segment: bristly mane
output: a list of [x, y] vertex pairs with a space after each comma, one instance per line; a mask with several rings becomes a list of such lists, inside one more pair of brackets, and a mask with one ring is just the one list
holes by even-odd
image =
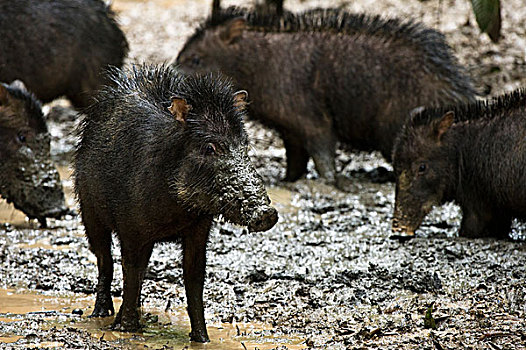
[[[226, 118], [233, 130], [245, 137], [243, 125], [244, 112], [234, 106], [233, 101], [234, 90], [230, 79], [219, 74], [211, 73], [204, 75], [192, 75], [186, 76], [175, 69], [164, 65], [143, 65], [133, 65], [129, 68], [123, 69], [112, 67], [107, 70], [108, 77], [111, 83], [103, 88], [94, 98], [94, 103], [83, 111], [85, 115], [77, 130], [77, 135], [82, 136], [89, 123], [97, 123], [107, 118], [100, 106], [111, 108], [116, 103], [122, 104], [121, 108], [132, 108], [139, 104], [142, 108], [151, 110], [151, 115], [165, 115], [172, 119], [168, 111], [172, 97], [177, 96], [185, 99], [189, 104], [194, 106], [191, 110], [214, 111], [206, 116], [214, 123], [221, 122]], [[188, 126], [198, 129], [203, 120], [194, 118], [192, 111], [187, 121]], [[129, 98], [128, 94], [136, 96], [139, 100]], [[132, 103], [131, 107], [125, 104]]]
[[[186, 76], [177, 70], [165, 65], [153, 65], [144, 64], [140, 65], [133, 65], [127, 69], [111, 67], [107, 70], [108, 77], [112, 84], [105, 86], [100, 93], [95, 96], [95, 101], [112, 100], [119, 98], [126, 101], [125, 95], [132, 93], [138, 94], [150, 104], [155, 104], [161, 110], [166, 110], [173, 96], [185, 98], [190, 101], [196, 97], [200, 97], [199, 104], [203, 109], [220, 110], [226, 113], [231, 113], [241, 121], [241, 116], [233, 105], [233, 87], [230, 79], [218, 73], [209, 73], [205, 75], [194, 75]], [[84, 114], [99, 114], [88, 112], [97, 108], [96, 104], [88, 109]]]
[[196, 30], [195, 36], [200, 36], [204, 30], [218, 26], [238, 17], [243, 17], [247, 20], [248, 30], [266, 32], [285, 32], [289, 33], [302, 32], [330, 32], [348, 34], [363, 34], [382, 37], [388, 40], [398, 40], [410, 42], [427, 51], [434, 54], [438, 44], [443, 49], [449, 49], [442, 34], [419, 23], [409, 20], [405, 21], [395, 18], [383, 18], [377, 15], [357, 14], [334, 8], [317, 8], [295, 14], [287, 11], [281, 18], [265, 12], [261, 13], [233, 6], [225, 9], [221, 9], [216, 15], [208, 17], [206, 21]]
[[410, 46], [420, 52], [428, 64], [425, 65], [432, 71], [441, 76], [441, 80], [449, 82], [454, 88], [449, 93], [459, 101], [466, 101], [465, 96], [469, 95], [473, 96], [477, 95], [468, 79], [458, 79], [465, 76], [463, 69], [459, 66], [448, 45], [443, 34], [420, 23], [412, 20], [402, 20], [395, 18], [383, 18], [377, 15], [358, 14], [331, 8], [326, 9], [318, 8], [295, 14], [291, 12], [286, 12], [280, 17], [267, 13], [260, 13], [237, 7], [229, 7], [219, 11], [205, 21], [201, 25], [187, 42], [186, 46], [203, 36], [205, 31], [218, 26], [238, 17], [244, 17], [248, 25], [248, 30], [270, 33], [328, 32], [375, 37], [387, 42], [392, 42]]
[[489, 100], [475, 102], [468, 104], [461, 104], [457, 105], [426, 109], [412, 117], [409, 123], [412, 127], [426, 125], [439, 118], [449, 111], [453, 111], [455, 116], [455, 122], [459, 122], [480, 119], [484, 118], [491, 119], [507, 114], [511, 111], [516, 110], [526, 111], [526, 88], [520, 88], [510, 93], [504, 94]]

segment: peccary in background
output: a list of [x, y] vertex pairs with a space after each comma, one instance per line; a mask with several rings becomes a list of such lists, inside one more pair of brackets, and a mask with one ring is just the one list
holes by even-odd
[[0, 0], [0, 80], [5, 81], [22, 80], [30, 90], [43, 102], [48, 102], [64, 94], [77, 109], [87, 106], [93, 93], [105, 83], [102, 73], [108, 65], [120, 67], [128, 50], [128, 44], [122, 32], [115, 21], [113, 13], [102, 0], [58, 0], [50, 1], [28, 0]]
[[404, 125], [395, 145], [393, 155], [393, 164], [396, 176], [396, 202], [392, 225], [393, 231], [412, 235], [432, 208], [450, 201], [455, 201], [462, 209], [463, 217], [459, 235], [467, 237], [493, 236], [503, 238], [508, 237], [512, 218], [526, 218], [526, 92], [523, 90], [502, 96], [491, 102], [481, 102], [449, 108], [429, 109], [416, 115]]
[[335, 177], [335, 147], [338, 140], [360, 150], [379, 150], [389, 161], [395, 136], [410, 111], [418, 107], [474, 101], [475, 93], [469, 80], [452, 55], [443, 35], [416, 22], [354, 14], [332, 9], [318, 9], [295, 15], [286, 12], [283, 18], [229, 7], [209, 19], [189, 38], [175, 62], [184, 72], [220, 71], [233, 78], [236, 85], [248, 90], [251, 100], [250, 113], [265, 123], [276, 128], [283, 138], [287, 157], [287, 169], [286, 180], [293, 181], [305, 174], [309, 157], [313, 158], [317, 170], [322, 177], [331, 180]]
[[156, 242], [181, 240], [183, 249], [183, 273], [192, 330], [190, 336], [192, 340], [200, 342], [209, 341], [204, 318], [202, 297], [205, 271], [206, 246], [213, 217], [222, 214], [224, 218], [234, 223], [247, 226], [250, 231], [266, 231], [277, 222], [277, 211], [272, 208], [261, 179], [250, 162], [247, 152], [247, 138], [242, 121], [245, 117], [246, 91], [235, 92], [229, 82], [217, 76], [191, 76], [184, 78], [177, 72], [167, 68], [141, 66], [127, 72], [114, 71], [111, 77], [115, 87], [107, 87], [97, 95], [97, 102], [87, 109], [75, 161], [75, 184], [86, 232], [92, 252], [97, 256], [99, 277], [95, 307], [92, 316], [107, 316], [114, 311], [110, 292], [113, 270], [111, 251], [112, 231], [116, 233], [121, 243], [124, 280], [123, 303], [115, 319], [114, 327], [128, 331], [134, 331], [140, 328], [138, 310], [141, 287], [149, 257]]
[[46, 226], [46, 217], [59, 217], [67, 212], [64, 201], [64, 195], [62, 185], [57, 171], [50, 159], [50, 137], [43, 116], [40, 103], [32, 94], [27, 91], [21, 82], [17, 81], [9, 85], [0, 83], [0, 195], [8, 201], [13, 203], [16, 208], [23, 211], [30, 218], [37, 218], [43, 226]]

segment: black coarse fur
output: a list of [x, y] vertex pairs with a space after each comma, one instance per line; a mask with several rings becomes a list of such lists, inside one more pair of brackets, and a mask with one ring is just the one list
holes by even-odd
[[222, 214], [227, 220], [261, 230], [269, 229], [277, 220], [276, 210], [269, 207], [269, 201], [261, 179], [250, 162], [247, 153], [248, 140], [243, 125], [244, 109], [240, 99], [246, 94], [235, 93], [229, 81], [216, 75], [184, 76], [168, 67], [141, 65], [126, 71], [112, 69], [109, 74], [111, 83], [99, 92], [93, 104], [84, 111], [86, 116], [79, 128], [80, 141], [75, 154], [75, 186], [90, 247], [97, 257], [99, 273], [96, 302], [92, 316], [108, 316], [114, 312], [110, 289], [113, 276], [113, 261], [111, 257], [111, 243], [112, 231], [116, 233], [121, 243], [124, 277], [123, 303], [114, 321], [114, 327], [128, 331], [137, 331], [140, 327], [138, 310], [142, 280], [154, 244], [163, 241], [183, 241], [183, 273], [192, 330], [190, 339], [201, 342], [209, 341], [204, 318], [202, 297], [205, 272], [206, 244], [214, 216]]
[[526, 108], [526, 89], [519, 89], [510, 93], [498, 96], [492, 99], [480, 101], [468, 104], [453, 105], [436, 108], [428, 108], [414, 115], [410, 120], [410, 125], [414, 127], [428, 124], [440, 118], [446, 113], [450, 111], [454, 112], [454, 116], [455, 122], [460, 122], [481, 119], [481, 118], [488, 119], [496, 118], [508, 115], [513, 111], [519, 109]]
[[[176, 192], [175, 185], [180, 179], [174, 177], [173, 171], [178, 168], [189, 169], [197, 165], [194, 163], [184, 164], [186, 155], [182, 150], [195, 143], [194, 147], [205, 148], [207, 143], [212, 142], [226, 149], [234, 145], [244, 145], [248, 143], [243, 124], [243, 111], [233, 107], [233, 92], [231, 84], [228, 80], [212, 74], [200, 76], [185, 77], [178, 72], [164, 66], [144, 66], [134, 66], [128, 71], [113, 68], [107, 72], [111, 83], [102, 89], [91, 106], [83, 111], [86, 116], [79, 126], [79, 141], [76, 156], [78, 178], [92, 170], [87, 168], [86, 160], [78, 162], [82, 153], [94, 156], [95, 152], [107, 152], [107, 157], [95, 157], [100, 163], [96, 165], [95, 170], [103, 169], [100, 180], [105, 183], [113, 177], [113, 181], [119, 181], [125, 176], [147, 177], [152, 168], [159, 172], [167, 191]], [[168, 110], [173, 97], [183, 98], [191, 107], [184, 127], [173, 121], [174, 117]], [[207, 208], [196, 208], [193, 203], [180, 196], [178, 204], [193, 208], [199, 214]], [[202, 171], [199, 175], [203, 177], [202, 181], [210, 182], [213, 174]], [[119, 208], [118, 198], [107, 198], [112, 202], [117, 201], [112, 208]], [[129, 169], [136, 169], [136, 173], [128, 174]], [[144, 196], [138, 195], [137, 201], [142, 201]]]
[[[243, 125], [243, 115], [239, 109], [234, 108], [232, 101], [232, 87], [230, 81], [213, 74], [196, 77], [186, 78], [178, 72], [164, 66], [133, 66], [129, 72], [115, 68], [109, 68], [107, 74], [110, 81], [94, 99], [95, 103], [83, 111], [87, 116], [83, 121], [78, 132], [82, 136], [84, 131], [92, 123], [101, 119], [105, 120], [106, 116], [100, 112], [101, 104], [112, 104], [116, 101], [126, 102], [130, 100], [130, 106], [123, 105], [118, 108], [136, 107], [135, 103], [140, 102], [139, 106], [146, 109], [145, 113], [159, 114], [168, 117], [168, 122], [172, 123], [173, 117], [167, 110], [171, 103], [171, 97], [177, 97], [184, 98], [193, 108], [187, 120], [191, 133], [197, 133], [200, 137], [205, 135], [204, 123], [213, 124], [222, 123], [224, 117], [228, 117], [228, 126], [232, 127], [233, 133], [240, 135], [242, 139], [246, 139], [246, 134]], [[202, 120], [193, 118], [205, 115], [211, 120]], [[205, 113], [222, 110], [225, 113]], [[82, 141], [77, 146], [82, 147]], [[133, 102], [129, 99], [133, 96]]]
[[8, 82], [19, 79], [44, 103], [64, 95], [78, 108], [87, 107], [91, 97], [105, 82], [102, 72], [109, 66], [121, 67], [128, 50], [128, 44], [115, 19], [115, 15], [103, 0], [61, 0], [45, 1], [23, 0], [12, 1], [8, 0], [0, 0], [0, 46], [2, 50], [0, 57], [0, 79]]
[[433, 71], [451, 84], [453, 90], [451, 94], [466, 95], [464, 94], [478, 95], [468, 80], [454, 78], [465, 74], [456, 63], [456, 59], [452, 54], [443, 34], [420, 23], [412, 20], [401, 20], [397, 18], [384, 18], [380, 16], [348, 12], [340, 9], [332, 8], [320, 8], [308, 10], [302, 13], [285, 12], [281, 17], [265, 12], [257, 12], [238, 7], [231, 6], [216, 13], [205, 21], [188, 40], [185, 46], [200, 38], [206, 30], [222, 25], [235, 18], [242, 17], [246, 19], [249, 26], [248, 30], [265, 32], [269, 33], [330, 32], [349, 35], [362, 34], [368, 36], [375, 36], [384, 40], [409, 45], [422, 54], [429, 63], [425, 66]]
[[492, 236], [502, 238], [508, 237], [512, 218], [526, 219], [526, 213], [526, 121], [526, 89], [520, 89], [491, 100], [455, 106], [428, 109], [412, 117], [402, 129], [395, 145], [393, 155], [393, 164], [397, 177], [396, 199], [393, 226], [395, 230], [407, 230], [413, 232], [419, 225], [432, 206], [440, 205], [453, 200], [462, 208], [463, 216], [460, 231], [460, 236], [473, 237]]

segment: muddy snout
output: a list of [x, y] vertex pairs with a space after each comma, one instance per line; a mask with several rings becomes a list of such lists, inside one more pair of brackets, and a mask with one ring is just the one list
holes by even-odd
[[272, 228], [276, 223], [278, 219], [278, 214], [276, 209], [270, 206], [262, 206], [264, 207], [257, 208], [254, 212], [249, 222], [248, 226], [249, 232], [259, 232], [268, 230]]

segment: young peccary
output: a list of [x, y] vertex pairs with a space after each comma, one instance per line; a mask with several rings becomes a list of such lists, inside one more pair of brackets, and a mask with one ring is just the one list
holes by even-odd
[[63, 189], [58, 172], [50, 158], [50, 136], [43, 117], [40, 102], [25, 87], [22, 82], [16, 81], [9, 85], [0, 83], [0, 195], [8, 201], [13, 203], [16, 208], [21, 210], [30, 218], [37, 218], [43, 227], [46, 227], [46, 217], [60, 217], [68, 211], [65, 205]]
[[121, 243], [122, 261], [124, 278], [123, 303], [114, 321], [114, 327], [127, 331], [137, 331], [140, 327], [138, 310], [142, 281], [154, 244], [163, 241], [181, 240], [183, 249], [183, 275], [192, 330], [190, 336], [193, 341], [208, 342], [203, 309], [203, 288], [205, 273], [206, 244], [214, 216], [221, 214], [232, 223], [248, 226], [250, 231], [266, 231], [277, 222], [277, 211], [272, 208], [261, 178], [256, 172], [247, 155], [248, 142], [243, 123], [245, 117], [246, 91], [235, 92], [228, 81], [211, 75], [183, 77], [178, 72], [162, 67], [139, 66], [127, 71], [114, 70], [111, 75], [112, 87], [107, 87], [97, 95], [96, 102], [86, 110], [86, 117], [81, 127], [81, 138], [75, 158], [75, 186], [90, 247], [97, 258], [99, 276], [96, 301], [92, 316], [107, 316], [114, 313], [110, 290], [113, 273], [111, 242], [112, 232], [116, 233]]
[[393, 231], [412, 235], [431, 208], [453, 200], [460, 205], [463, 215], [459, 236], [472, 237], [493, 236], [503, 238], [508, 236], [512, 218], [526, 218], [526, 126], [526, 90], [520, 90], [500, 97], [490, 102], [481, 102], [449, 108], [428, 109], [414, 116], [403, 127], [394, 147], [393, 161], [396, 177], [396, 200], [392, 227]]
[[217, 13], [198, 28], [179, 54], [176, 63], [184, 72], [220, 71], [233, 78], [236, 85], [247, 89], [251, 98], [250, 110], [252, 115], [276, 129], [284, 140], [287, 158], [286, 180], [293, 181], [305, 174], [309, 157], [313, 158], [317, 170], [322, 177], [332, 181], [335, 175], [335, 145], [338, 140], [360, 150], [379, 150], [389, 161], [396, 134], [410, 111], [415, 108], [474, 101], [475, 93], [469, 80], [453, 56], [442, 34], [419, 23], [350, 13], [332, 9], [317, 9], [296, 15], [286, 12], [282, 18], [235, 8], [228, 8]]

